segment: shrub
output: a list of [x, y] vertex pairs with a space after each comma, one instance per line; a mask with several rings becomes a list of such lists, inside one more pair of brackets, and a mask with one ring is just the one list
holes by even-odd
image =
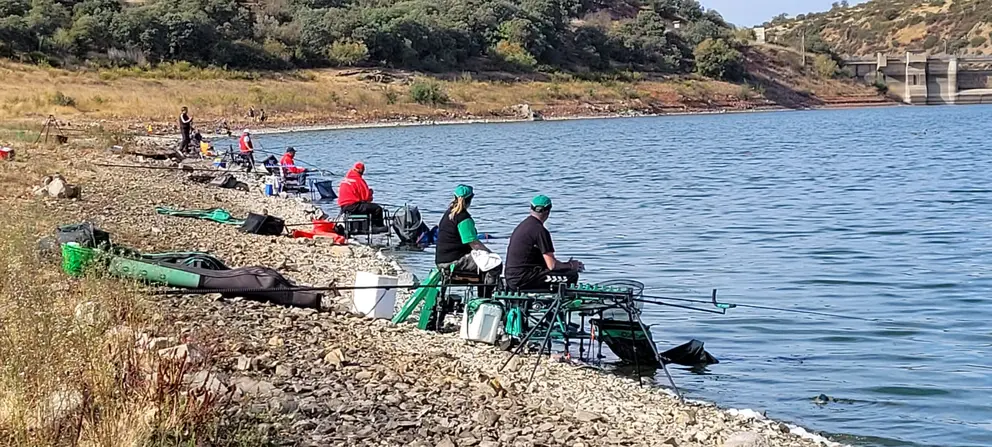
[[537, 64], [536, 58], [527, 51], [524, 47], [517, 43], [502, 40], [498, 42], [493, 51], [495, 55], [501, 59], [509, 68], [525, 71], [532, 71]]
[[835, 77], [838, 71], [838, 64], [831, 57], [821, 54], [815, 56], [813, 63], [816, 73], [823, 78], [831, 78]]
[[50, 98], [49, 102], [54, 105], [68, 107], [75, 107], [76, 103], [75, 99], [62, 93], [61, 91], [56, 91]]
[[422, 78], [413, 82], [410, 87], [410, 95], [412, 100], [419, 104], [435, 106], [445, 104], [450, 102], [443, 84], [436, 80], [427, 78]]
[[979, 47], [985, 44], [987, 40], [986, 37], [982, 36], [977, 36], [973, 38], [970, 40], [971, 47]]
[[927, 50], [931, 49], [937, 46], [939, 42], [939, 38], [935, 35], [929, 35], [925, 40], [923, 44], [923, 49]]
[[703, 76], [731, 81], [740, 81], [744, 75], [744, 57], [742, 53], [730, 45], [723, 39], [707, 39], [700, 43], [694, 51], [696, 62], [696, 71]]
[[400, 94], [391, 88], [387, 88], [383, 93], [385, 99], [387, 104], [391, 105], [396, 103], [399, 99]]
[[344, 39], [332, 43], [327, 50], [327, 57], [332, 64], [338, 66], [352, 66], [366, 61], [369, 57], [369, 50], [365, 43], [361, 41], [354, 41], [350, 39]]
[[882, 77], [876, 76], [875, 80], [873, 84], [874, 86], [880, 94], [886, 94], [888, 91], [888, 86]]

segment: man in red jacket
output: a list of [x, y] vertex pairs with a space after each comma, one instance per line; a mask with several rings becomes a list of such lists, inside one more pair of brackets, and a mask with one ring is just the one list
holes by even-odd
[[284, 154], [280, 160], [280, 165], [287, 173], [294, 174], [300, 174], [305, 172], [307, 170], [305, 168], [297, 167], [295, 164], [295, 155], [296, 151], [294, 147], [289, 147]]
[[363, 178], [365, 167], [362, 162], [357, 162], [340, 183], [338, 194], [338, 203], [341, 209], [342, 213], [371, 215], [372, 227], [384, 227], [384, 213], [382, 207], [372, 202], [373, 198], [373, 192]]

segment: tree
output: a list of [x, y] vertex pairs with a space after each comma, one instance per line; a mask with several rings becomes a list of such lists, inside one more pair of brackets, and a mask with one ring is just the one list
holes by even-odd
[[695, 49], [696, 69], [699, 74], [707, 77], [731, 81], [738, 81], [744, 78], [744, 57], [742, 53], [733, 47], [724, 39], [709, 39], [700, 43]]
[[819, 54], [815, 56], [813, 63], [816, 73], [823, 78], [832, 78], [836, 76], [839, 68], [837, 62], [833, 60], [830, 56], [823, 54]]
[[615, 48], [614, 58], [620, 61], [651, 66], [655, 70], [665, 72], [676, 72], [684, 70], [687, 66], [686, 60], [691, 58], [691, 53], [688, 48], [678, 35], [666, 32], [665, 22], [659, 14], [653, 11], [641, 11], [635, 20], [615, 29], [611, 33]]

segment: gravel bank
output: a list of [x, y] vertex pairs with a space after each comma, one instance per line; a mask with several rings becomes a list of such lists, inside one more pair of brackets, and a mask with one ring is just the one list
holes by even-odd
[[[802, 437], [805, 432], [751, 413], [723, 410], [704, 403], [682, 403], [661, 389], [639, 386], [632, 380], [549, 361], [542, 362], [531, 390], [524, 390], [534, 357], [515, 360], [499, 375], [495, 371], [508, 354], [490, 346], [466, 343], [453, 334], [422, 333], [413, 326], [359, 319], [342, 313], [289, 308], [207, 295], [149, 299], [162, 334], [181, 332], [180, 339], [204, 349], [210, 370], [194, 377], [236, 400], [229, 418], [247, 423], [279, 445], [418, 445], [433, 446], [630, 445], [667, 446], [815, 446], [824, 442]], [[232, 266], [273, 266], [298, 283], [319, 286], [331, 284], [350, 285], [357, 270], [398, 275], [393, 262], [364, 246], [334, 247], [329, 240], [299, 240], [242, 234], [234, 227], [211, 222], [156, 215], [154, 206], [190, 208], [224, 207], [236, 216], [264, 211], [290, 222], [308, 222], [307, 205], [291, 199], [274, 198], [187, 182], [180, 172], [87, 167], [88, 175], [70, 180], [83, 185], [83, 201], [52, 203], [68, 216], [91, 219], [121, 242], [143, 251], [200, 250], [212, 252]], [[134, 163], [132, 158], [114, 158], [109, 162]], [[347, 295], [335, 299], [346, 303]]]

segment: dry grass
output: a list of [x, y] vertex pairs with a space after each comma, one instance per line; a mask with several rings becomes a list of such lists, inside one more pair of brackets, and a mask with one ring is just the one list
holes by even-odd
[[512, 105], [527, 103], [549, 115], [584, 115], [602, 104], [618, 111], [627, 108], [646, 110], [674, 108], [726, 100], [736, 97], [740, 87], [711, 80], [691, 81], [706, 86], [687, 91], [680, 79], [645, 80], [638, 72], [595, 81], [583, 80], [567, 75], [554, 75], [540, 79], [477, 80], [466, 74], [441, 82], [450, 102], [437, 107], [418, 104], [412, 100], [408, 83], [403, 82], [383, 83], [360, 79], [352, 72], [337, 70], [312, 70], [268, 75], [212, 70], [181, 70], [171, 66], [149, 72], [127, 70], [80, 72], [30, 66], [9, 62], [0, 62], [0, 76], [5, 82], [0, 87], [0, 121], [29, 119], [39, 122], [50, 114], [67, 121], [101, 122], [126, 125], [133, 129], [142, 128], [149, 123], [172, 128], [180, 106], [189, 106], [196, 123], [208, 131], [214, 130], [218, 121], [225, 120], [234, 129], [253, 124], [245, 116], [249, 107], [266, 110], [267, 125], [296, 125], [369, 122], [418, 116], [426, 118], [449, 119], [479, 117], [512, 117]]
[[148, 327], [150, 313], [139, 286], [91, 272], [78, 280], [61, 273], [58, 257], [40, 256], [36, 241], [39, 237], [52, 235], [57, 224], [73, 223], [72, 216], [25, 194], [42, 175], [60, 171], [75, 179], [83, 175], [69, 164], [87, 147], [26, 145], [18, 155], [21, 161], [0, 163], [0, 192], [4, 205], [4, 224], [0, 229], [0, 375], [0, 446], [161, 446], [228, 445], [260, 445], [257, 439], [230, 432], [218, 419], [223, 407], [217, 397], [208, 395], [203, 389], [190, 389], [183, 382], [192, 371], [186, 363], [162, 361], [154, 351], [140, 350], [137, 343], [141, 328]]

